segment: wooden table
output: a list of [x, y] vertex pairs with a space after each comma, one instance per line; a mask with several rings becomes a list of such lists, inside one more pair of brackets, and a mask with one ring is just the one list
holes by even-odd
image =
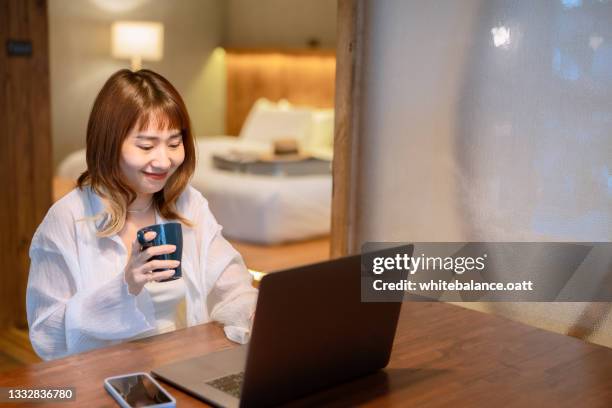
[[[446, 406], [455, 407], [529, 407], [533, 406], [612, 407], [612, 349], [587, 343], [577, 339], [549, 332], [498, 317], [443, 303], [404, 303], [390, 365], [383, 371], [333, 388], [292, 404], [296, 406], [407, 406], [430, 407]], [[32, 387], [37, 386], [76, 386], [77, 401], [72, 406], [115, 406], [114, 401], [104, 390], [102, 381], [105, 377], [136, 371], [148, 371], [165, 363], [235, 346], [224, 337], [221, 327], [215, 324], [207, 324], [166, 334], [69, 357], [61, 360], [30, 365], [0, 375], [0, 386]], [[205, 406], [201, 402], [168, 385], [163, 384], [176, 398], [179, 406]]]

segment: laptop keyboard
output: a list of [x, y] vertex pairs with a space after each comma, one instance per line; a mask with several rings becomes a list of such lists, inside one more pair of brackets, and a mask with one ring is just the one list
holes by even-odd
[[238, 372], [240, 373], [233, 374], [215, 379], [205, 383], [237, 398], [240, 398], [241, 390], [242, 385], [244, 377], [244, 372]]

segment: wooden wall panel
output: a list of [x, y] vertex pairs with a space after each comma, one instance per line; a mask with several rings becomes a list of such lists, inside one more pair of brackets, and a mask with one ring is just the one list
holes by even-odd
[[254, 50], [228, 49], [226, 55], [227, 91], [226, 120], [226, 133], [230, 135], [238, 135], [243, 123], [253, 104], [259, 98], [264, 97], [270, 100], [275, 101], [286, 99], [293, 104], [321, 108], [334, 108], [335, 80], [335, 56], [333, 51], [319, 50]]
[[[32, 235], [51, 204], [51, 183], [52, 173], [50, 123], [47, 5], [45, 0], [0, 0], [0, 39], [2, 47], [0, 54], [0, 162], [3, 193], [0, 202], [0, 263], [2, 267], [0, 289], [0, 327], [15, 326], [26, 327], [25, 294], [29, 264], [28, 250]], [[32, 52], [30, 56], [8, 56], [7, 43], [8, 39], [32, 41]]]
[[334, 145], [332, 213], [330, 254], [332, 258], [348, 255], [359, 251], [357, 210], [360, 173], [360, 147], [359, 138], [361, 119], [360, 113], [362, 81], [362, 63], [364, 47], [363, 35], [365, 14], [365, 0], [338, 0], [337, 37], [337, 59]]

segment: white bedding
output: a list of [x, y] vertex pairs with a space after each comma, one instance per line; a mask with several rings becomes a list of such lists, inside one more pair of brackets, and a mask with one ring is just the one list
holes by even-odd
[[[306, 239], [312, 237], [328, 234], [330, 229], [332, 182], [331, 175], [288, 177], [279, 177], [233, 173], [215, 169], [212, 164], [212, 154], [232, 148], [246, 148], [263, 152], [269, 150], [269, 144], [245, 140], [229, 136], [197, 138], [198, 164], [191, 184], [207, 198], [213, 213], [224, 228], [224, 235], [230, 238], [257, 243], [269, 244]], [[71, 154], [63, 161], [58, 170], [59, 176], [75, 180], [86, 169], [85, 150], [80, 150]]]
[[212, 153], [225, 151], [230, 148], [248, 148], [252, 150], [269, 151], [269, 145], [255, 143], [233, 137], [198, 138], [199, 163], [191, 184], [208, 198], [211, 209], [224, 229], [224, 234], [230, 238], [268, 244], [298, 240], [328, 234], [330, 230], [332, 183], [331, 175], [288, 177], [279, 177], [233, 173], [215, 169], [211, 162]]

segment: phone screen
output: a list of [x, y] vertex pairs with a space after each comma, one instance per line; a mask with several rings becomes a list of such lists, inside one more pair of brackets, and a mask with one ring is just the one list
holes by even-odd
[[140, 407], [157, 404], [166, 403], [171, 401], [163, 391], [147, 377], [143, 375], [136, 375], [132, 376], [122, 377], [109, 380], [110, 385], [115, 389], [130, 406], [135, 407]]

